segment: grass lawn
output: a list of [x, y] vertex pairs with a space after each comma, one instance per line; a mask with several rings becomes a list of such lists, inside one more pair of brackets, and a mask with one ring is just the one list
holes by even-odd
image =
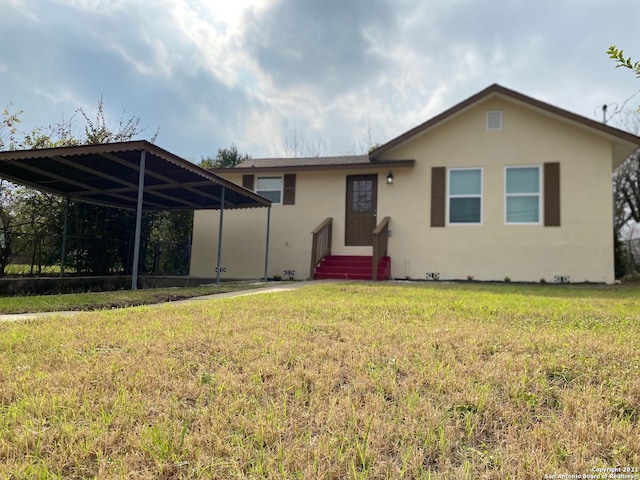
[[0, 323], [0, 478], [470, 478], [542, 478], [546, 475], [592, 475], [602, 469], [621, 467], [640, 477], [640, 292], [636, 288], [449, 284], [343, 284], [319, 284], [295, 291], [219, 300], [182, 306], [172, 305], [83, 313], [72, 318]]
[[270, 286], [264, 283], [234, 282], [225, 282], [217, 285], [177, 288], [160, 288], [142, 289], [133, 291], [129, 290], [70, 294], [19, 296], [0, 297], [0, 314], [15, 314], [19, 313], [69, 311], [83, 311], [136, 306], [167, 302], [207, 295]]

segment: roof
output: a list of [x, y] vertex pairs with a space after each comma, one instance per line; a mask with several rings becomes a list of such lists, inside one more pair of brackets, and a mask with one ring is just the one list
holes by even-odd
[[[413, 167], [416, 160], [405, 160], [373, 161], [366, 155], [359, 155], [316, 157], [269, 158], [249, 159], [241, 163], [232, 169], [234, 172], [247, 173], [255, 173], [273, 171], [299, 171], [310, 170], [314, 171], [329, 170], [385, 168], [398, 167]], [[211, 169], [212, 172], [221, 173], [228, 172], [230, 169], [219, 168]]]
[[215, 174], [146, 141], [142, 140], [116, 143], [0, 152], [0, 177], [13, 182], [67, 197], [72, 200], [133, 210], [137, 205], [139, 175], [142, 153], [145, 157], [143, 210], [174, 210], [219, 209], [222, 191], [225, 187], [225, 208], [246, 208], [271, 206], [270, 201]]
[[438, 125], [448, 120], [476, 104], [494, 96], [505, 98], [548, 115], [552, 115], [562, 120], [572, 123], [581, 128], [587, 128], [595, 133], [609, 137], [613, 143], [613, 153], [614, 165], [618, 165], [628, 157], [640, 144], [640, 137], [610, 126], [576, 114], [509, 89], [494, 83], [485, 89], [461, 102], [446, 111], [411, 129], [369, 153], [372, 161], [376, 161], [383, 154]]
[[244, 168], [253, 167], [277, 167], [281, 168], [302, 166], [321, 165], [350, 165], [364, 163], [369, 163], [368, 155], [352, 155], [350, 156], [314, 157], [273, 158], [248, 159], [238, 166]]

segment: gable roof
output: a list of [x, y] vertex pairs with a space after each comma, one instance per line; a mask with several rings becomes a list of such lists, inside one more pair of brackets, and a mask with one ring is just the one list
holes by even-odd
[[[249, 159], [230, 169], [233, 171], [239, 173], [284, 172], [335, 170], [352, 170], [378, 168], [405, 167], [413, 167], [416, 160], [402, 160], [374, 161], [366, 154], [362, 155], [333, 156], [321, 157], [264, 158]], [[230, 170], [226, 168], [216, 168], [209, 170], [215, 173], [228, 173]]]
[[136, 210], [142, 154], [145, 154], [143, 210], [174, 210], [219, 209], [222, 190], [225, 187], [225, 208], [269, 207], [270, 201], [250, 191], [146, 141], [129, 141], [116, 143], [0, 152], [0, 178], [79, 201], [132, 210]]
[[538, 111], [544, 114], [551, 115], [574, 124], [579, 127], [589, 129], [597, 134], [603, 135], [611, 139], [613, 143], [613, 154], [614, 166], [623, 162], [634, 150], [640, 146], [640, 137], [560, 108], [525, 95], [497, 84], [493, 84], [485, 89], [455, 105], [442, 113], [413, 128], [384, 144], [370, 153], [371, 161], [375, 161], [383, 154], [459, 114], [476, 104], [493, 96], [502, 97]]

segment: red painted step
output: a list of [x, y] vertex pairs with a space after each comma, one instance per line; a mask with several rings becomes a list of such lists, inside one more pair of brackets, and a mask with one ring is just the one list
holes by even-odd
[[[371, 280], [372, 256], [341, 256], [332, 255], [323, 258], [321, 262], [316, 268], [314, 274], [314, 279], [336, 279], [359, 280]], [[384, 280], [390, 278], [390, 257], [386, 256], [379, 261], [377, 276], [378, 280]]]

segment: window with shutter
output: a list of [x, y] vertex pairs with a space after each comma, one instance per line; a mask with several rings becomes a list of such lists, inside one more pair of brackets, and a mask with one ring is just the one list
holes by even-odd
[[541, 170], [539, 166], [516, 166], [505, 168], [505, 222], [508, 224], [539, 224], [541, 215], [541, 181], [540, 174]]
[[[296, 174], [285, 174], [281, 176], [261, 176], [257, 177], [256, 187], [255, 191], [260, 195], [271, 200], [273, 205], [295, 205]], [[245, 180], [243, 176], [243, 187]]]
[[283, 180], [282, 176], [265, 176], [263, 177], [257, 177], [256, 193], [270, 200], [274, 205], [278, 205], [282, 204]]
[[459, 169], [449, 169], [448, 198], [448, 224], [478, 224], [482, 223], [482, 169], [478, 168], [461, 168]]

